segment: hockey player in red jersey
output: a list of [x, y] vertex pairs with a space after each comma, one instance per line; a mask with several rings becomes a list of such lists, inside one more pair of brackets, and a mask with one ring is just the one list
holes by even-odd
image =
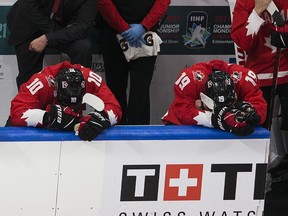
[[229, 64], [220, 60], [213, 60], [208, 62], [203, 62], [195, 64], [181, 71], [174, 85], [174, 99], [167, 113], [162, 118], [163, 123], [167, 125], [171, 124], [178, 125], [202, 125], [208, 127], [214, 127], [225, 131], [229, 131], [237, 135], [242, 136], [251, 134], [254, 130], [254, 126], [265, 122], [267, 105], [258, 86], [257, 78], [254, 72], [236, 64]]
[[[268, 114], [270, 113], [271, 87], [273, 84], [273, 74], [275, 71], [275, 65], [278, 60], [275, 56], [277, 48], [271, 44], [271, 33], [274, 28], [274, 20], [268, 10], [271, 0], [237, 0], [234, 8], [231, 35], [234, 42], [242, 49], [246, 52], [247, 56], [244, 66], [252, 70], [257, 74], [260, 87], [263, 93], [263, 96], [268, 104]], [[287, 54], [288, 56], [288, 48], [281, 50], [278, 73], [276, 94], [279, 96], [282, 111], [282, 116], [283, 120], [281, 126], [281, 130], [288, 130], [288, 65]], [[288, 15], [288, 1], [283, 0], [275, 1], [275, 4], [286, 22]], [[269, 129], [269, 119], [271, 116], [267, 116], [266, 122], [262, 125]]]
[[[264, 216], [284, 216], [288, 215], [288, 205], [279, 205], [279, 203], [287, 203], [288, 199], [288, 159], [287, 148], [285, 148], [285, 142], [287, 145], [288, 117], [288, 51], [287, 47], [288, 23], [288, 0], [236, 0], [233, 16], [231, 36], [235, 43], [246, 52], [247, 56], [245, 60], [245, 65], [256, 73], [258, 77], [263, 95], [268, 104], [267, 121], [262, 125], [270, 129], [273, 128], [271, 135], [271, 143], [270, 152], [273, 159], [269, 165], [269, 172], [271, 175], [271, 190], [266, 193], [265, 197]], [[276, 119], [273, 109], [274, 95], [278, 95], [281, 108]], [[272, 125], [272, 117], [277, 121], [273, 121], [274, 126], [270, 128]], [[279, 118], [280, 127], [276, 124]], [[284, 37], [277, 38], [281, 35]]]
[[[10, 119], [12, 126], [22, 126], [43, 127], [53, 129], [57, 129], [65, 131], [73, 131], [76, 124], [78, 133], [80, 139], [90, 141], [95, 138], [105, 129], [116, 124], [120, 121], [122, 113], [120, 106], [118, 102], [110, 90], [102, 80], [102, 78], [90, 69], [77, 64], [73, 65], [67, 61], [55, 65], [46, 67], [40, 72], [34, 75], [25, 83], [21, 87], [19, 92], [11, 102]], [[86, 93], [94, 95], [104, 106], [83, 117], [83, 105], [82, 101], [83, 97]]]

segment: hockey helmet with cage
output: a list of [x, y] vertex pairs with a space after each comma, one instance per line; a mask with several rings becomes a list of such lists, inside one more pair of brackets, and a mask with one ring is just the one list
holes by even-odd
[[229, 105], [235, 102], [236, 100], [236, 96], [233, 79], [232, 79], [230, 75], [224, 71], [217, 70], [213, 70], [211, 74], [208, 77], [205, 85], [206, 91], [206, 95], [211, 98], [214, 102], [216, 106], [221, 104], [224, 105]]
[[82, 73], [79, 69], [69, 68], [64, 68], [59, 71], [55, 78], [55, 86], [56, 96], [59, 102], [66, 106], [78, 104], [82, 102], [83, 95], [85, 94], [86, 90], [86, 85], [85, 80]]

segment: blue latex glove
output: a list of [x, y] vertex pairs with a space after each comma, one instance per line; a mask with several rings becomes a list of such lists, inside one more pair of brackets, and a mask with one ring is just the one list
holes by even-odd
[[142, 24], [131, 24], [129, 29], [121, 33], [121, 35], [125, 40], [125, 41], [130, 43], [135, 41], [141, 37], [146, 31]]

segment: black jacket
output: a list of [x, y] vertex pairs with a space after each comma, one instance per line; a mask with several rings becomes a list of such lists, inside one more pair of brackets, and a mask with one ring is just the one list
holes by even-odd
[[56, 46], [58, 43], [67, 44], [78, 39], [87, 37], [90, 29], [94, 24], [97, 8], [97, 0], [62, 0], [63, 8], [62, 6], [63, 22], [58, 22], [50, 18], [51, 10], [55, 0], [18, 0], [11, 8], [7, 17], [7, 22], [10, 33], [8, 37], [8, 45], [16, 45], [30, 39], [33, 39], [43, 34], [45, 34], [48, 40], [48, 45]]
[[143, 1], [138, 0], [134, 1], [120, 0], [113, 0], [113, 2], [115, 5], [118, 11], [119, 12], [126, 22], [131, 23], [141, 23], [141, 22], [147, 15], [153, 6], [155, 2], [155, 0], [141, 0]]

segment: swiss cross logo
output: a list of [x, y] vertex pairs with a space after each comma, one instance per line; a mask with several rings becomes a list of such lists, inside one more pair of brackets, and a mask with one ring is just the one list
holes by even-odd
[[167, 165], [166, 168], [165, 186], [164, 193], [164, 200], [200, 200], [201, 196], [202, 177], [203, 171], [203, 164], [190, 164], [188, 165]]

